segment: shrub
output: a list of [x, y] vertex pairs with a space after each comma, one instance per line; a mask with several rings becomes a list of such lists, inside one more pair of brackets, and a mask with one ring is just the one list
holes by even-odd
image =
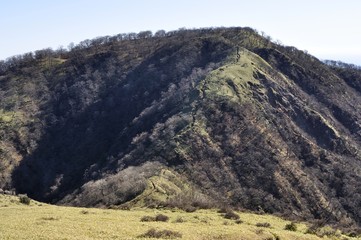
[[31, 200], [30, 199], [27, 195], [19, 195], [19, 202], [23, 204], [29, 205]]
[[184, 219], [185, 218], [179, 217], [174, 221], [177, 223], [182, 223], [187, 221]]
[[158, 215], [154, 217], [152, 216], [144, 216], [141, 218], [141, 222], [149, 222], [154, 221], [167, 222], [169, 219], [169, 217], [165, 215], [161, 214], [158, 214]]
[[59, 218], [51, 217], [45, 217], [41, 218], [42, 220], [51, 221], [55, 220], [59, 220]]
[[281, 237], [276, 234], [272, 233], [274, 237], [275, 240], [281, 240]]
[[184, 209], [184, 211], [189, 213], [194, 212], [198, 209], [197, 208], [192, 206], [188, 206], [184, 207], [183, 211]]
[[286, 224], [285, 226], [285, 230], [293, 231], [297, 231], [297, 225], [293, 222], [289, 223], [291, 224]]
[[342, 234], [347, 236], [356, 238], [361, 236], [361, 229], [357, 227], [354, 226], [352, 227], [345, 228], [342, 230]]
[[83, 211], [80, 211], [80, 213], [85, 215], [90, 213], [88, 212], [90, 211], [85, 210], [81, 210]]
[[347, 236], [356, 238], [358, 235], [356, 232], [350, 232], [346, 234]]
[[93, 206], [102, 203], [107, 206], [118, 206], [134, 198], [145, 190], [147, 186], [147, 182], [146, 179], [151, 176], [157, 175], [160, 170], [160, 163], [154, 162], [149, 162], [139, 166], [131, 166], [113, 175], [108, 175], [101, 179], [88, 182], [82, 186], [81, 193], [77, 197], [78, 201], [84, 206]]
[[237, 220], [240, 219], [240, 216], [234, 212], [233, 211], [229, 211], [224, 214], [224, 218], [233, 220]]
[[166, 230], [158, 231], [153, 228], [153, 229], [148, 230], [147, 232], [139, 236], [139, 237], [146, 238], [181, 238], [182, 236], [182, 234], [178, 232], [169, 230]]
[[271, 226], [271, 224], [267, 222], [263, 223], [257, 223], [256, 226], [259, 227], [263, 227], [270, 228]]
[[341, 231], [331, 228], [333, 227], [327, 226], [323, 226], [323, 227], [319, 225], [315, 224], [314, 224], [307, 229], [306, 233], [311, 234], [317, 235], [319, 237], [325, 237], [323, 236], [332, 237], [341, 237]]
[[218, 213], [226, 213], [233, 210], [229, 209], [230, 208], [223, 208], [225, 207], [221, 208], [218, 210]]
[[353, 226], [354, 227], [344, 228], [342, 232], [343, 234], [348, 236], [351, 237], [360, 237], [361, 235], [361, 228]]
[[148, 216], [143, 216], [140, 221], [143, 222], [149, 222], [157, 220], [154, 218], [156, 217]]
[[157, 221], [167, 222], [169, 219], [169, 217], [165, 215], [162, 214], [158, 214], [155, 218], [156, 222]]
[[309, 226], [307, 230], [306, 231], [307, 234], [316, 234], [319, 228], [317, 225], [313, 224], [314, 225]]
[[121, 210], [131, 210], [131, 207], [129, 205], [123, 204], [124, 205], [120, 205], [119, 208]]
[[243, 222], [243, 221], [239, 219], [234, 222], [237, 224], [242, 224]]
[[179, 194], [168, 200], [165, 204], [168, 207], [181, 209], [187, 212], [193, 212], [197, 210], [198, 209], [209, 209], [214, 207], [215, 205], [213, 201], [207, 196], [195, 190], [188, 190], [190, 191], [183, 192]]

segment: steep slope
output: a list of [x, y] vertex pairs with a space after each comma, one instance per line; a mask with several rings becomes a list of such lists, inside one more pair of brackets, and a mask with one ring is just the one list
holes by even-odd
[[[221, 42], [214, 42], [214, 46], [207, 40], [200, 39], [191, 43], [177, 42], [170, 46], [171, 42], [165, 41], [163, 46], [152, 50], [156, 52], [134, 52], [131, 61], [117, 54], [105, 53], [86, 55], [86, 65], [77, 62], [73, 63], [67, 60], [64, 66], [59, 66], [49, 78], [47, 85], [52, 85], [49, 94], [51, 99], [44, 104], [47, 109], [37, 117], [43, 121], [50, 120], [45, 123], [46, 129], [39, 126], [45, 133], [38, 142], [39, 146], [23, 160], [14, 175], [16, 188], [44, 200], [62, 197], [67, 191], [76, 189], [84, 180], [102, 177], [106, 171], [115, 172], [130, 165], [139, 165], [136, 161], [118, 163], [118, 155], [124, 155], [134, 147], [131, 143], [135, 136], [145, 130], [150, 130], [154, 124], [173, 115], [177, 108], [173, 108], [182, 101], [182, 92], [175, 93], [181, 87], [190, 88], [184, 84], [176, 82], [180, 79], [196, 78], [198, 74], [202, 75], [207, 64], [220, 56], [208, 56], [208, 52], [202, 49], [207, 47], [224, 48], [228, 46]], [[142, 50], [145, 45], [141, 45], [135, 50]], [[221, 56], [227, 54], [223, 51], [219, 52]], [[144, 114], [142, 121], [136, 120]], [[200, 49], [194, 49], [195, 45], [199, 45]], [[55, 71], [65, 71], [61, 74]], [[29, 183], [28, 177], [33, 178]], [[130, 67], [135, 69], [127, 71]]]
[[[69, 52], [47, 54], [28, 60], [22, 59], [4, 69], [1, 74], [1, 150], [1, 186], [5, 188], [14, 187], [20, 192], [25, 192], [37, 199], [65, 204], [84, 206], [118, 205], [127, 202], [161, 205], [183, 192], [195, 191], [205, 201], [213, 202], [300, 218], [316, 218], [345, 225], [361, 222], [359, 203], [361, 199], [359, 183], [361, 179], [360, 148], [361, 127], [358, 120], [361, 116], [360, 71], [355, 69], [350, 75], [347, 70], [329, 66], [309, 55], [292, 47], [279, 46], [260, 36], [249, 28], [186, 30], [150, 37], [107, 41], [99, 44], [94, 41], [85, 46], [79, 46]], [[152, 187], [152, 179], [161, 179], [159, 186]]]

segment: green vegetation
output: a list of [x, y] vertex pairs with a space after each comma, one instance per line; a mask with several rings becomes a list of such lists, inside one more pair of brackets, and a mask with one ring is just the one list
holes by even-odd
[[140, 221], [143, 222], [152, 222], [152, 221], [167, 222], [169, 219], [169, 217], [163, 214], [159, 214], [154, 217], [150, 216], [143, 216]]
[[313, 225], [309, 227], [306, 232], [308, 234], [313, 234], [317, 236], [322, 238], [326, 236], [331, 238], [335, 238], [340, 239], [342, 236], [342, 232], [339, 230], [331, 228], [333, 227], [327, 226], [319, 226]]
[[167, 222], [169, 219], [169, 217], [163, 214], [159, 214], [155, 217], [155, 221]]
[[234, 212], [230, 210], [229, 210], [224, 214], [224, 218], [234, 220], [239, 220], [240, 218], [240, 216]]
[[261, 223], [257, 223], [256, 226], [258, 227], [271, 228], [271, 224], [267, 222], [263, 222]]
[[[313, 234], [306, 234], [307, 225], [303, 223], [297, 223], [298, 227], [297, 231], [288, 231], [283, 229], [287, 222], [280, 218], [268, 215], [259, 215], [236, 211], [243, 221], [242, 225], [230, 221], [225, 225], [224, 218], [214, 210], [200, 210], [193, 213], [189, 213], [175, 209], [169, 210], [138, 208], [133, 208], [129, 210], [117, 210], [67, 207], [55, 206], [32, 201], [29, 205], [20, 204], [16, 196], [0, 195], [0, 239], [111, 239], [159, 238], [164, 239], [171, 238], [194, 239], [243, 239], [247, 240], [270, 239], [274, 236], [278, 236], [278, 239], [304, 239], [315, 240], [321, 238]], [[169, 221], [152, 221], [140, 222], [141, 216], [156, 216], [164, 215], [169, 217]], [[270, 222], [273, 228], [265, 228], [261, 230], [256, 226], [258, 222]], [[334, 239], [334, 235], [327, 234], [322, 239]], [[343, 235], [337, 235], [344, 239], [353, 239]]]
[[30, 199], [27, 195], [20, 195], [19, 198], [20, 203], [27, 205], [29, 205], [31, 200]]
[[285, 229], [286, 230], [293, 231], [297, 231], [297, 227], [296, 223], [292, 222], [288, 224], [286, 224]]
[[178, 232], [177, 232], [169, 230], [160, 230], [158, 231], [152, 228], [145, 233], [139, 236], [141, 238], [157, 238], [168, 239], [181, 238], [182, 236], [183, 235]]

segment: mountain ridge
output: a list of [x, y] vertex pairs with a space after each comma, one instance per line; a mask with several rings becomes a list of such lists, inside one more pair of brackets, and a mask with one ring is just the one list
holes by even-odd
[[[357, 202], [361, 199], [357, 182], [361, 181], [360, 151], [361, 127], [357, 119], [361, 118], [360, 71], [354, 68], [342, 69], [334, 65], [328, 65], [296, 48], [277, 45], [249, 28], [221, 28], [217, 29], [184, 30], [155, 36], [142, 34], [100, 43], [95, 40], [81, 44], [68, 52], [54, 53], [44, 50], [25, 63], [23, 59], [1, 71], [1, 130], [3, 135], [0, 154], [2, 161], [1, 188], [13, 187], [39, 200], [84, 206], [91, 205], [119, 205], [135, 198], [147, 188], [149, 178], [156, 176], [162, 168], [181, 175], [188, 186], [201, 196], [206, 195], [210, 198], [205, 200], [255, 210], [261, 209], [269, 213], [278, 213], [297, 218], [315, 218], [347, 225], [361, 221]], [[158, 205], [171, 200], [180, 192], [171, 186], [161, 199], [150, 199], [148, 203]], [[104, 189], [110, 193], [93, 197], [99, 203], [88, 203], [84, 200], [94, 192], [104, 194]]]

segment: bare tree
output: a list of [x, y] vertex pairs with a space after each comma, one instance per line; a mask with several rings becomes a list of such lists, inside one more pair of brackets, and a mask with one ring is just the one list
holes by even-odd
[[145, 39], [150, 38], [153, 36], [152, 32], [148, 30], [149, 31], [142, 31], [137, 34], [137, 38], [141, 39]]
[[166, 31], [164, 30], [158, 30], [154, 35], [154, 37], [165, 37], [166, 35]]

